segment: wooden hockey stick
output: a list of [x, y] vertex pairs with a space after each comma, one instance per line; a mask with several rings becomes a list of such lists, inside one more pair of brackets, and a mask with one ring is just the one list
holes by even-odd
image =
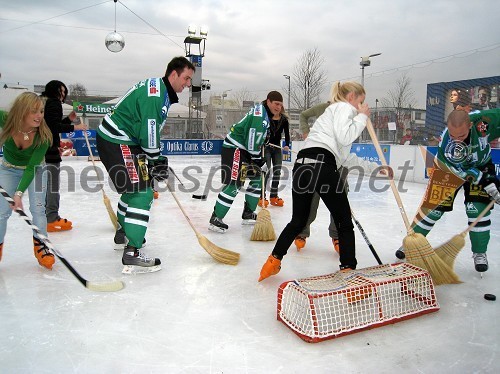
[[219, 247], [210, 241], [204, 236], [200, 234], [193, 224], [180, 203], [176, 195], [167, 182], [167, 187], [176, 202], [182, 213], [195, 233], [200, 244], [207, 252], [210, 255], [217, 261], [225, 264], [232, 265], [237, 265], [239, 261], [240, 254], [223, 248]]
[[[109, 199], [104, 190], [104, 181], [98, 181], [101, 185], [101, 189], [103, 196], [103, 201], [107, 211], [110, 219], [115, 229], [115, 231], [118, 230], [118, 220], [115, 212], [111, 205], [110, 199]], [[83, 132], [88, 149], [91, 160], [97, 177], [99, 176], [98, 170], [95, 161], [90, 145], [86, 131], [84, 130]], [[81, 118], [82, 124], [83, 122], [83, 118]]]
[[[426, 269], [429, 273], [434, 281], [437, 285], [441, 284], [460, 283], [459, 279], [455, 272], [437, 255], [429, 243], [426, 237], [419, 233], [415, 233], [411, 227], [400, 196], [394, 181], [393, 177], [388, 175], [388, 179], [407, 231], [407, 235], [403, 241], [403, 247], [405, 250], [407, 261], [416, 266]], [[374, 130], [370, 119], [368, 117], [366, 126], [381, 162], [384, 167], [388, 167], [384, 154], [381, 148]]]
[[[76, 270], [64, 257], [60, 252], [55, 249], [47, 237], [40, 230], [37, 226], [32, 223], [32, 222], [22, 209], [17, 208], [16, 211], [38, 236], [38, 239], [47, 246], [50, 251], [61, 260], [61, 261], [72, 274], [87, 288], [94, 291], [120, 291], [124, 286], [123, 282], [119, 281], [100, 283], [91, 282], [82, 277]], [[0, 192], [10, 205], [14, 205], [14, 201], [4, 189], [0, 185]]]

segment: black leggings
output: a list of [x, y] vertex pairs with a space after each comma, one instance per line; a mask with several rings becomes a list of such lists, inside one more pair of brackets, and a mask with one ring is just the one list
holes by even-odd
[[315, 191], [318, 193], [333, 217], [338, 230], [340, 251], [340, 266], [349, 266], [354, 269], [357, 264], [355, 253], [355, 239], [349, 203], [345, 191], [341, 188], [343, 184], [339, 182], [340, 176], [335, 165], [323, 163], [305, 164], [296, 163], [293, 169], [292, 196], [292, 218], [280, 235], [273, 250], [272, 254], [279, 259], [285, 256], [294, 239], [303, 229], [306, 225], [311, 206], [311, 202]]

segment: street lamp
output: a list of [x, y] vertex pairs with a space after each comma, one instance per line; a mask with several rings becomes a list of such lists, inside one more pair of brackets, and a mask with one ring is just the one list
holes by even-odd
[[365, 66], [370, 66], [371, 62], [369, 57], [373, 57], [381, 55], [381, 53], [375, 53], [377, 54], [372, 54], [368, 56], [364, 57], [361, 57], [362, 61], [361, 59], [360, 65], [362, 70], [362, 78], [361, 83], [363, 87], [364, 85], [364, 70]]
[[221, 94], [222, 100], [222, 124], [224, 128], [225, 129], [226, 129], [225, 122], [225, 113], [224, 98], [227, 97], [227, 92], [231, 91], [233, 89], [231, 89], [223, 91], [222, 96]]
[[288, 75], [284, 74], [283, 76], [288, 80], [288, 112], [289, 117], [290, 115], [290, 103], [291, 85], [291, 77]]

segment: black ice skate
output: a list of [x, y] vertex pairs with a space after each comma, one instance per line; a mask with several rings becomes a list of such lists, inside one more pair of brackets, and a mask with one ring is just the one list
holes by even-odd
[[244, 207], [244, 209], [242, 215], [242, 225], [253, 225], [256, 223], [257, 215], [256, 213], [249, 208], [247, 202], [245, 202]]
[[223, 233], [228, 229], [228, 225], [223, 222], [222, 219], [218, 218], [215, 214], [215, 212], [213, 212], [209, 222], [210, 223], [209, 228], [209, 230], [216, 232]]
[[127, 245], [124, 250], [122, 258], [122, 263], [124, 266], [122, 273], [127, 274], [135, 274], [142, 273], [155, 272], [161, 270], [161, 263], [160, 259], [156, 258], [150, 258], [145, 255], [138, 249], [134, 247]]
[[478, 272], [484, 272], [488, 270], [488, 263], [486, 253], [473, 253], [473, 257], [474, 261], [475, 269]]
[[[127, 244], [128, 244], [128, 240], [125, 235], [125, 233], [122, 227], [121, 227], [115, 232], [114, 241], [114, 249], [117, 250], [124, 250]], [[143, 249], [146, 245], [146, 239], [143, 239], [143, 243], [141, 247]]]

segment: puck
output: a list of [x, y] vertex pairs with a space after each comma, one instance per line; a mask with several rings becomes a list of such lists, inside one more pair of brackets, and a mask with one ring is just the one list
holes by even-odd
[[484, 299], [491, 301], [495, 301], [496, 300], [496, 296], [493, 294], [484, 294]]
[[193, 194], [192, 197], [194, 199], [205, 200], [207, 199], [207, 195], [197, 195]]

